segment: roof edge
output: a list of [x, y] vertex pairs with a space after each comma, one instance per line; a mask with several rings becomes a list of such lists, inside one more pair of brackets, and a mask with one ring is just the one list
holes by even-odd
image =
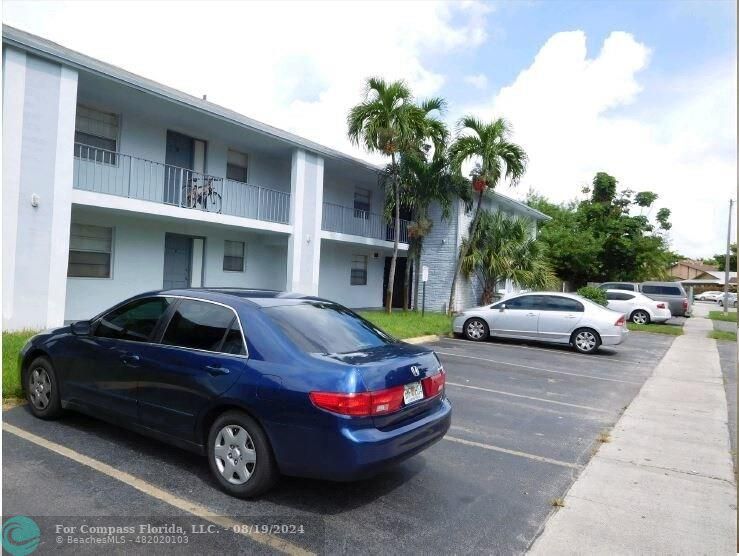
[[99, 75], [145, 92], [208, 114], [237, 125], [242, 126], [328, 158], [341, 160], [362, 166], [373, 171], [382, 170], [379, 166], [297, 135], [251, 118], [230, 109], [202, 99], [84, 54], [70, 49], [47, 39], [8, 25], [3, 23], [2, 30], [3, 43], [28, 51], [38, 56]]

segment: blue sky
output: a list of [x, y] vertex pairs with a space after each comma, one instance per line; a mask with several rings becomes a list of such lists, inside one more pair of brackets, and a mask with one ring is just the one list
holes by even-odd
[[447, 120], [451, 128], [463, 113], [488, 118], [504, 116], [513, 124], [514, 137], [527, 151], [531, 160], [526, 175], [516, 191], [501, 183], [501, 192], [521, 199], [531, 187], [557, 201], [572, 200], [599, 169], [615, 175], [623, 187], [654, 190], [660, 195], [656, 208], [666, 206], [673, 211], [672, 247], [689, 256], [711, 255], [723, 249], [728, 198], [736, 195], [736, 3], [728, 1], [619, 1], [403, 2], [182, 2], [134, 1], [78, 2], [4, 1], [2, 21], [198, 96], [207, 93], [209, 100], [341, 150], [376, 161], [377, 157], [353, 147], [346, 138], [345, 114], [361, 97], [363, 80], [372, 75], [406, 80], [419, 96], [444, 96], [448, 102]]

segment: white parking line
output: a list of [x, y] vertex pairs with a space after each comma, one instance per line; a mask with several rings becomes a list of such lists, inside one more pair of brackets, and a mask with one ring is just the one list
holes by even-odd
[[448, 385], [493, 393], [496, 394], [513, 397], [526, 399], [575, 408], [598, 412], [605, 413], [610, 413], [610, 411], [600, 408], [563, 402], [542, 398], [512, 393], [481, 387], [451, 382], [448, 381], [444, 384]]
[[604, 381], [614, 382], [637, 385], [641, 385], [641, 382], [623, 380], [604, 377], [599, 377], [585, 374], [562, 371], [515, 363], [460, 354], [437, 350], [433, 350], [438, 354], [455, 357], [476, 360], [516, 367], [526, 369], [550, 373], [574, 376]]
[[473, 342], [468, 340], [444, 338], [439, 341], [440, 344], [444, 342], [464, 343], [484, 347], [488, 347], [516, 349], [523, 349], [554, 353], [566, 357], [587, 358], [591, 360], [599, 360], [603, 362], [610, 362], [628, 364], [636, 366], [646, 365], [646, 363], [639, 361], [632, 361], [615, 358], [611, 356], [606, 356], [589, 354], [582, 354], [574, 352], [567, 352], [560, 350], [550, 348], [535, 346], [531, 346], [520, 344], [489, 343]]
[[582, 469], [581, 465], [536, 455], [528, 453], [495, 446], [487, 444], [468, 440], [447, 435], [443, 439], [450, 441], [466, 445], [504, 453], [537, 461], [574, 469]]
[[68, 458], [130, 486], [150, 496], [197, 517], [234, 532], [243, 531], [241, 534], [256, 542], [283, 553], [293, 556], [306, 556], [314, 554], [296, 545], [273, 535], [252, 531], [250, 527], [242, 527], [242, 523], [227, 517], [218, 515], [202, 505], [183, 499], [130, 474], [119, 470], [111, 466], [29, 432], [8, 423], [3, 423], [3, 430], [39, 446]]

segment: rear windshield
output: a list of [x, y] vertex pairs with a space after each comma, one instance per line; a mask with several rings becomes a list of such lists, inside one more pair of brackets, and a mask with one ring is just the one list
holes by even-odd
[[337, 304], [325, 302], [308, 302], [294, 305], [287, 305], [265, 308], [264, 311], [301, 350], [307, 353], [321, 353], [325, 354], [348, 353], [398, 342], [396, 340], [350, 310]]

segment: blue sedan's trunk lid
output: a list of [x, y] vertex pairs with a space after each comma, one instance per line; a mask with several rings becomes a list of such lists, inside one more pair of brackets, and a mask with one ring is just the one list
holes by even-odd
[[[331, 354], [331, 358], [350, 365], [358, 370], [368, 391], [376, 391], [418, 382], [427, 376], [438, 374], [441, 365], [433, 352], [426, 348], [403, 343], [397, 343], [344, 354]], [[397, 412], [387, 415], [375, 416], [373, 420], [376, 427], [381, 429], [399, 425], [419, 417], [427, 412], [434, 404], [425, 398], [404, 406]], [[434, 401], [438, 403], [438, 396]]]

